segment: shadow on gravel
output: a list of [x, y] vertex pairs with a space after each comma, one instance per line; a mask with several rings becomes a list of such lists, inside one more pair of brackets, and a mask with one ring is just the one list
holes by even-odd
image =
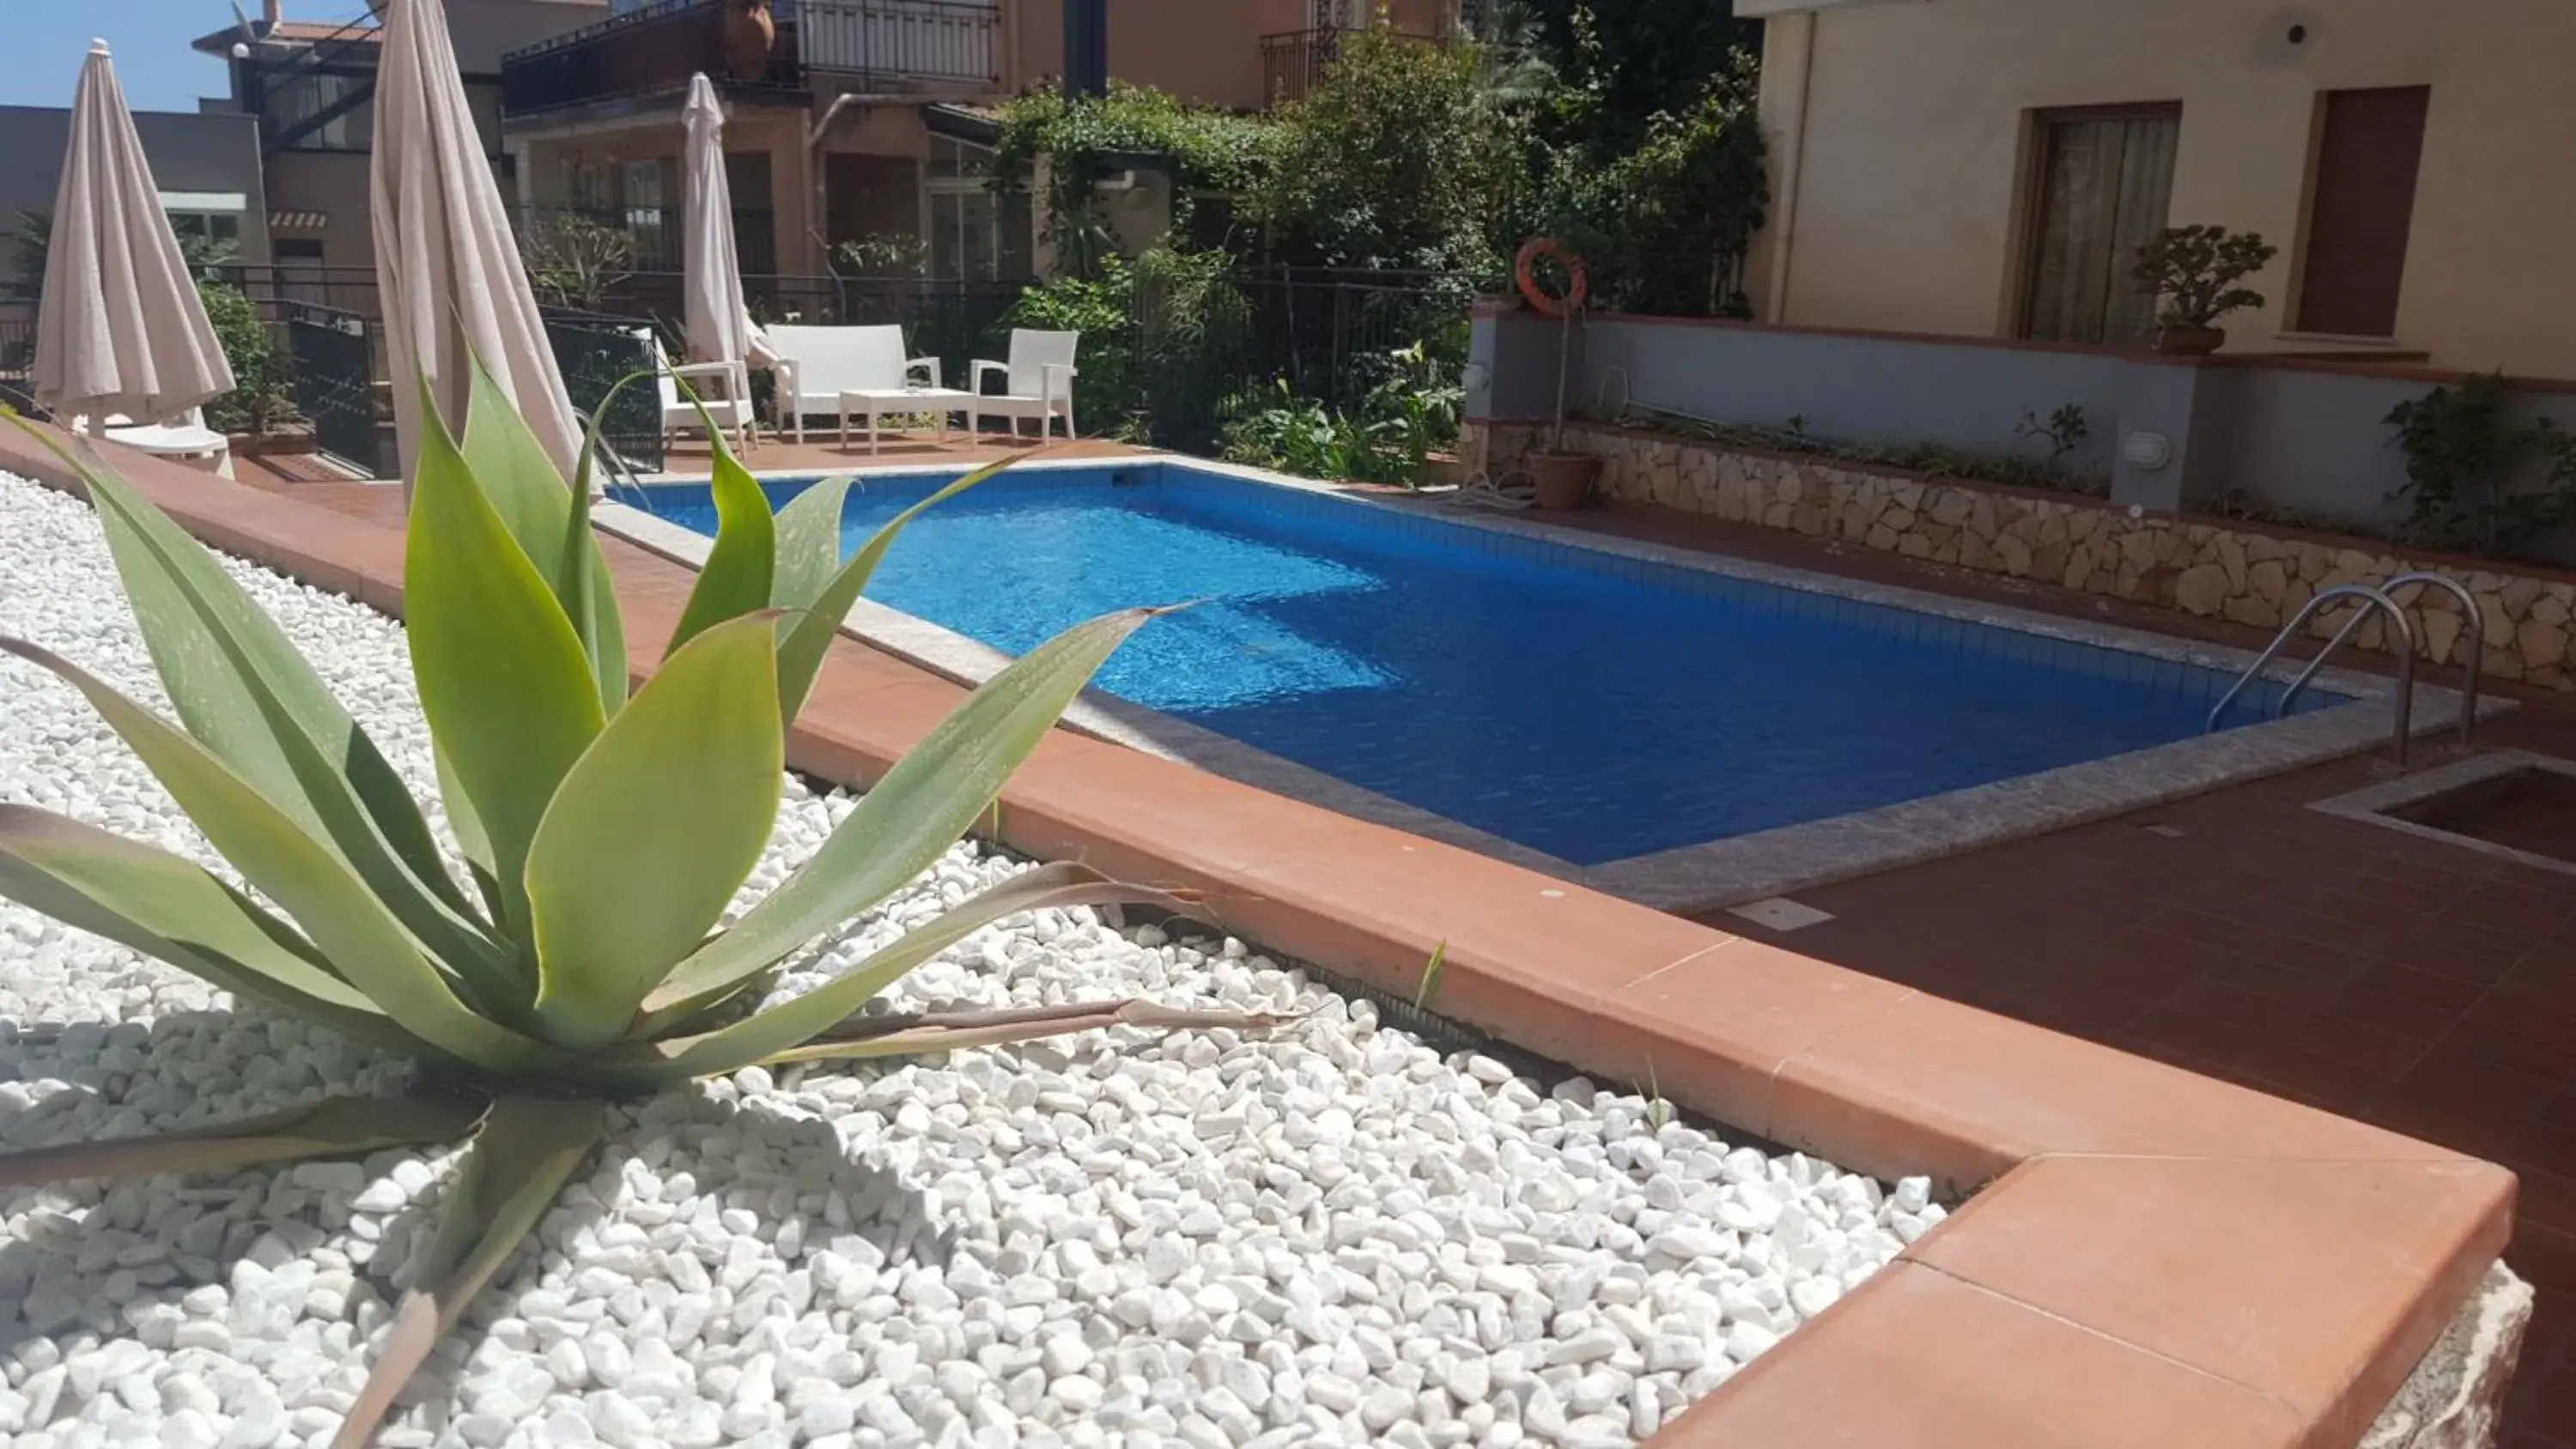
[[[806, 1291], [823, 1307], [834, 1295], [811, 1277], [816, 1252], [866, 1266], [945, 1265], [952, 1249], [931, 1197], [882, 1165], [879, 1143], [847, 1138], [831, 1117], [860, 1110], [801, 1094], [741, 1102], [718, 1088], [616, 1103], [607, 1141], [401, 1398], [404, 1403], [448, 1402], [483, 1341], [523, 1293], [542, 1287], [565, 1295], [573, 1329], [613, 1319], [632, 1335], [682, 1311], [704, 1312], [708, 1335], [741, 1339]], [[246, 1363], [251, 1345], [306, 1338], [334, 1364], [369, 1355], [371, 1331], [387, 1319], [433, 1236], [453, 1178], [453, 1146], [371, 1152], [360, 1186], [300, 1184], [290, 1161], [230, 1173], [74, 1180], [0, 1191], [0, 1355], [15, 1354], [33, 1337], [171, 1351], [186, 1324], [223, 1324], [226, 1343], [195, 1327], [186, 1339]], [[341, 1085], [363, 1075], [370, 1091], [400, 1091], [400, 1061], [263, 1013], [175, 1012], [150, 1024], [22, 1023], [0, 1040], [0, 1151], [136, 1135], [152, 1124], [203, 1125], [289, 1106], [320, 1094], [314, 1061]], [[425, 1164], [437, 1179], [384, 1212], [353, 1213], [352, 1204], [393, 1177], [420, 1178]], [[705, 1304], [683, 1308], [667, 1262], [673, 1254], [694, 1257], [706, 1278]], [[244, 1027], [266, 1037], [281, 1026], [299, 1040], [293, 1053], [244, 1052]], [[541, 1353], [565, 1328], [519, 1323]], [[191, 1099], [238, 1098], [220, 1114], [187, 1112]], [[68, 1422], [81, 1408], [67, 1389], [52, 1422]], [[212, 1283], [226, 1288], [220, 1305], [188, 1295]], [[739, 1213], [749, 1213], [757, 1246], [743, 1250]], [[685, 1199], [669, 1201], [680, 1173], [695, 1180]]]

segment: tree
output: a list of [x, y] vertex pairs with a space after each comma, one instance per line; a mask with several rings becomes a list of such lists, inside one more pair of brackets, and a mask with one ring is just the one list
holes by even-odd
[[1759, 54], [1761, 23], [1736, 19], [1724, 0], [1516, 0], [1501, 10], [1524, 18], [1565, 86], [1559, 124], [1580, 134], [1551, 137], [1560, 143], [1579, 138], [1596, 149], [1622, 154], [1644, 144], [1657, 114], [1682, 114], [1697, 105], [1711, 78], [1734, 68], [1736, 51]]
[[1339, 56], [1308, 96], [1286, 108], [1280, 117], [1274, 174], [1258, 205], [1276, 248], [1293, 258], [1335, 266], [1492, 270], [1504, 240], [1496, 230], [1521, 182], [1522, 162], [1510, 119], [1498, 109], [1487, 89], [1483, 50], [1471, 41], [1440, 47], [1378, 27], [1348, 35]]
[[533, 288], [556, 305], [593, 311], [601, 310], [611, 289], [631, 275], [635, 242], [629, 233], [603, 226], [575, 213], [558, 213], [554, 218], [521, 234], [521, 248]]

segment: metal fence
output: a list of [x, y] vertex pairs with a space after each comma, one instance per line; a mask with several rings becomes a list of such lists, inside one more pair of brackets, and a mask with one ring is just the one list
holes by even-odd
[[628, 387], [610, 403], [609, 395], [623, 378], [655, 368], [654, 346], [638, 334], [639, 318], [548, 307], [540, 312], [571, 405], [586, 419], [598, 416], [604, 403], [609, 408], [600, 428], [601, 438], [623, 458], [641, 471], [659, 471], [662, 461], [661, 415], [658, 390], [647, 382]]
[[360, 313], [308, 303], [285, 303], [287, 341], [292, 358], [292, 389], [297, 409], [310, 419], [319, 448], [377, 477], [393, 476], [389, 460], [384, 455], [379, 424], [375, 332], [379, 331]]
[[797, 0], [793, 7], [802, 62], [807, 69], [874, 80], [941, 80], [991, 83], [1000, 80], [999, 47], [1002, 14], [997, 4], [956, 3], [952, 0]]
[[799, 96], [805, 85], [792, 4], [773, 7], [775, 39], [765, 53], [742, 57], [745, 69], [709, 62], [734, 60], [728, 46], [726, 7], [714, 0], [658, 0], [501, 57], [501, 100], [505, 114], [516, 116], [609, 99], [682, 90], [696, 72], [713, 69], [729, 92]]
[[[1463, 277], [1431, 273], [1276, 268], [1234, 271], [1223, 286], [1185, 306], [1141, 280], [1115, 321], [1086, 320], [1077, 409], [1088, 432], [1123, 430], [1173, 448], [1210, 449], [1233, 418], [1272, 404], [1281, 379], [1295, 394], [1354, 411], [1395, 371], [1395, 351], [1421, 341], [1442, 368], [1462, 361], [1471, 283]], [[295, 397], [325, 449], [361, 466], [379, 467], [379, 398], [388, 372], [372, 274], [365, 269], [280, 266], [232, 269], [232, 277], [282, 331], [293, 359]], [[901, 326], [911, 355], [937, 356], [950, 386], [967, 386], [972, 359], [1007, 357], [1009, 328], [1031, 282], [748, 274], [743, 283], [754, 316], [763, 322]], [[651, 364], [633, 329], [650, 324], [674, 356], [683, 350], [681, 275], [657, 269], [618, 278], [594, 308], [545, 307], [545, 326], [574, 405], [588, 414], [618, 380]], [[663, 456], [655, 390], [638, 385], [623, 394], [604, 435], [638, 466], [655, 467]], [[23, 378], [33, 345], [33, 308], [0, 309], [0, 390]]]
[[33, 411], [33, 364], [36, 330], [36, 304], [32, 301], [0, 301], [0, 399], [24, 411]]
[[[518, 235], [530, 258], [532, 271], [544, 269], [551, 249], [569, 245], [566, 222], [584, 223], [623, 238], [629, 254], [617, 271], [678, 272], [685, 263], [683, 211], [678, 207], [638, 206], [603, 208], [536, 206], [523, 209], [517, 221]], [[738, 268], [747, 275], [775, 272], [777, 260], [775, 217], [769, 208], [735, 207], [732, 213]]]

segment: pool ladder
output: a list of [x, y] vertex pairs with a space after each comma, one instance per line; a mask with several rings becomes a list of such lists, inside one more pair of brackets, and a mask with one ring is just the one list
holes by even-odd
[[2361, 599], [2362, 604], [2284, 690], [2271, 709], [2274, 718], [2284, 717], [2295, 700], [2374, 612], [2384, 614], [2395, 637], [2398, 657], [2392, 744], [2395, 762], [2402, 767], [2408, 762], [2417, 640], [2414, 623], [2395, 597], [2400, 591], [2439, 586], [2454, 595], [2461, 604], [2468, 640], [2459, 729], [2460, 744], [2472, 744], [2485, 642], [2482, 614], [2472, 593], [2456, 579], [2434, 571], [2414, 571], [2393, 576], [2376, 585], [2354, 582], [2335, 585], [2317, 592], [2282, 629], [2209, 713], [2204, 732], [2216, 732], [2229, 707], [2258, 679], [2319, 612], [2339, 599]]

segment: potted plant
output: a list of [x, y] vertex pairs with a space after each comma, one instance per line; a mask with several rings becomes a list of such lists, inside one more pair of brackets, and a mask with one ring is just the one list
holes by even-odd
[[2233, 233], [2220, 226], [2196, 225], [2164, 229], [2140, 249], [2133, 274], [2138, 282], [2161, 296], [2155, 350], [2168, 354], [2203, 355], [2216, 351], [2225, 341], [2225, 332], [2214, 323], [2233, 311], [2263, 306], [2264, 296], [2240, 284], [2270, 262], [2278, 252], [2257, 233]]
[[[1564, 442], [1571, 331], [1587, 295], [1587, 277], [1582, 259], [1553, 239], [1540, 236], [1523, 245], [1515, 262], [1517, 289], [1537, 311], [1561, 319], [1558, 388], [1549, 447], [1529, 454], [1524, 463], [1533, 480], [1537, 506], [1545, 510], [1573, 510], [1585, 504], [1602, 468], [1602, 460], [1594, 455], [1566, 450]], [[1565, 275], [1563, 293], [1549, 293], [1538, 279], [1535, 268], [1544, 263], [1555, 263]]]

